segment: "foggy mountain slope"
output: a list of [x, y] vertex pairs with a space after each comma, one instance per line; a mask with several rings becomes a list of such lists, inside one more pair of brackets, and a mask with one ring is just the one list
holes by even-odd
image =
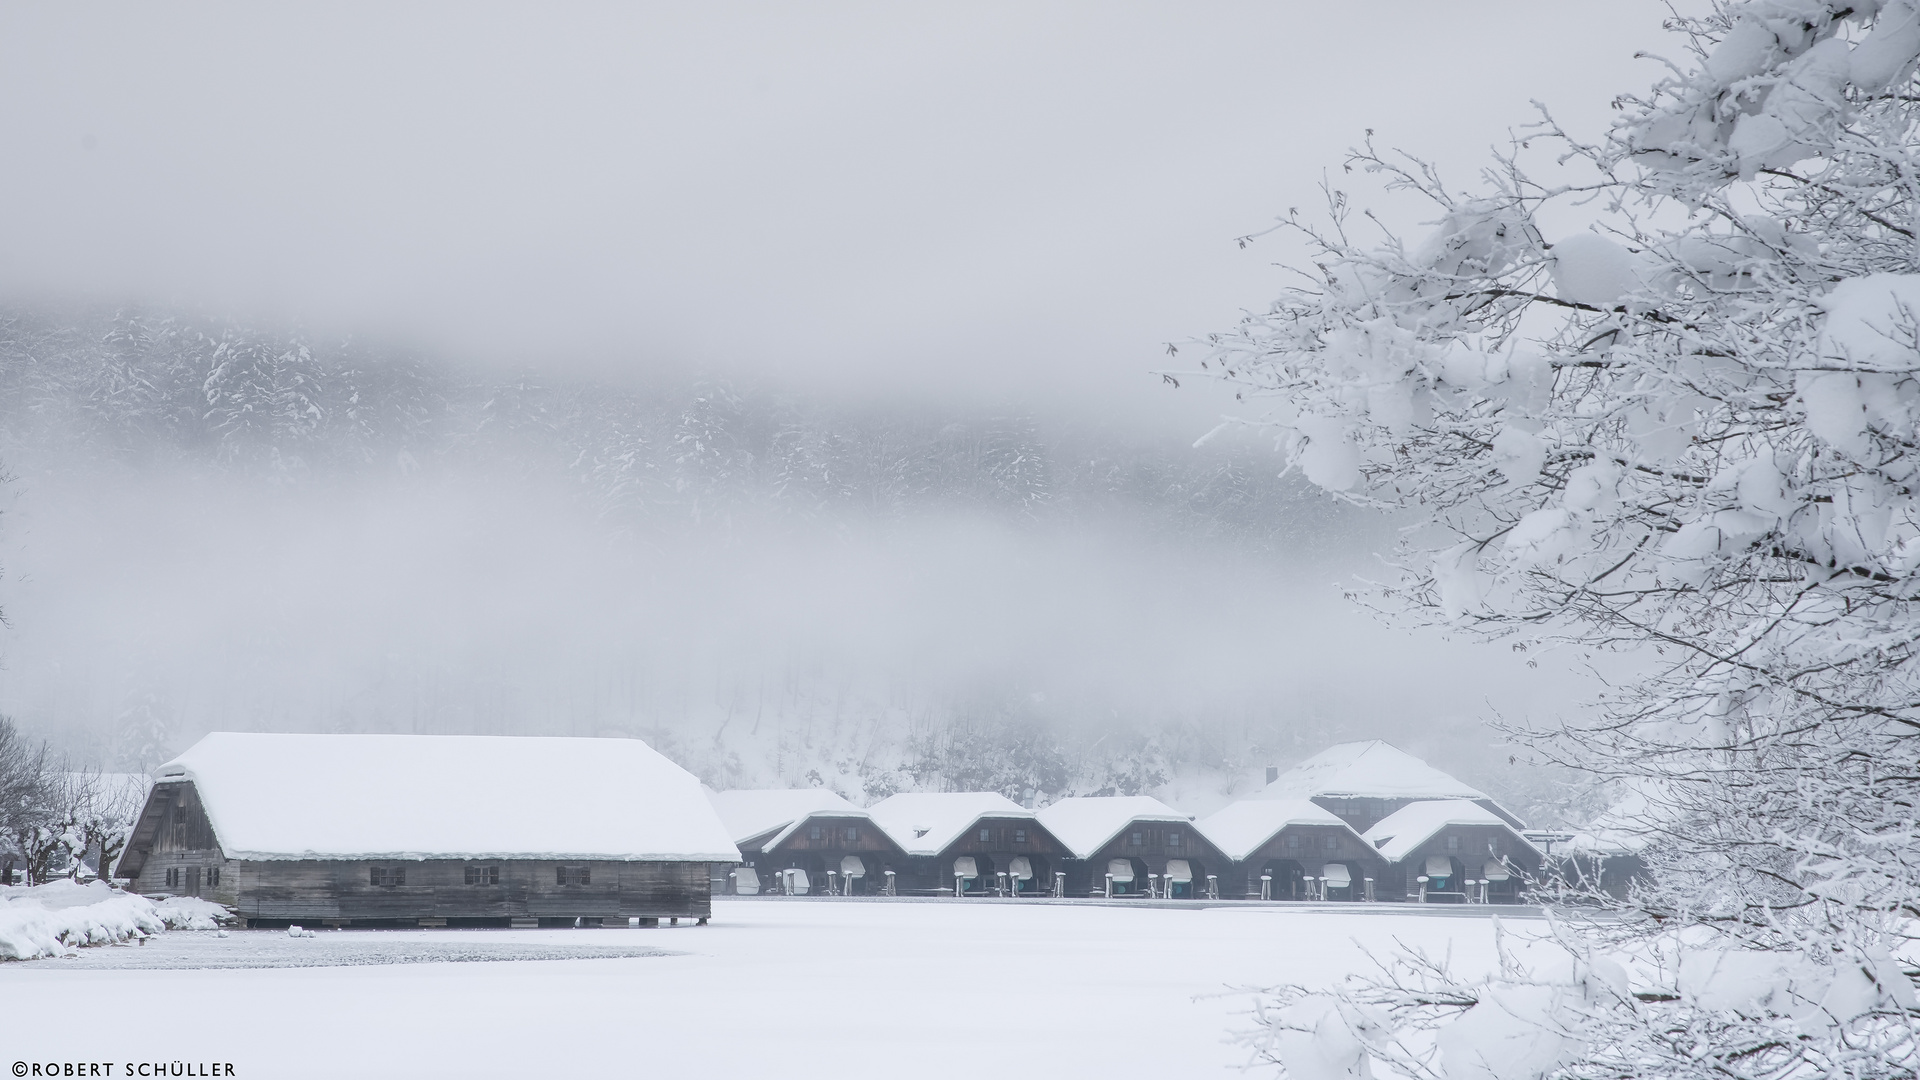
[[698, 379], [647, 388], [527, 378], [492, 382], [355, 342], [323, 344], [292, 333], [264, 333], [217, 320], [102, 312], [76, 320], [15, 312], [0, 315], [0, 445], [15, 460], [54, 458], [137, 465], [160, 457], [202, 473], [210, 470], [291, 482], [310, 476], [406, 471], [432, 460], [550, 473], [572, 485], [597, 518], [626, 527], [711, 522], [750, 506], [802, 517], [836, 514], [895, 516], [937, 506], [994, 506], [1036, 515], [1047, 509], [1078, 515], [1119, 508], [1185, 535], [1220, 535], [1297, 547], [1327, 533], [1332, 504], [1298, 497], [1263, 455], [1171, 454], [1084, 423], [1048, 425], [1028, 414], [966, 415], [918, 408], [861, 414]]
[[[1471, 765], [1486, 740], [1475, 725], [1499, 677], [1439, 700], [1427, 690], [1460, 656], [1395, 639], [1345, 608], [1326, 584], [1354, 527], [1331, 502], [1300, 494], [1264, 445], [1163, 443], [1086, 418], [810, 401], [691, 376], [642, 385], [482, 374], [359, 342], [334, 343], [187, 315], [10, 313], [0, 323], [0, 455], [18, 476], [4, 540], [9, 618], [0, 706], [26, 724], [132, 768], [213, 729], [643, 735], [718, 786], [827, 783], [859, 799], [908, 788], [985, 787], [1028, 799], [1104, 791], [1163, 791], [1202, 801], [1339, 737], [1387, 736]], [[1506, 700], [1553, 699], [1557, 683]]]

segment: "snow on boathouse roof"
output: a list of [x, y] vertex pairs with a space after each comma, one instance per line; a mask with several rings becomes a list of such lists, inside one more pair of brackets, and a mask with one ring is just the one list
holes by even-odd
[[532, 737], [212, 733], [157, 770], [158, 783], [193, 781], [225, 856], [238, 859], [509, 858], [737, 862], [740, 855], [694, 777], [640, 740]]
[[760, 847], [769, 849], [784, 838], [787, 832], [811, 815], [824, 813], [844, 816], [866, 818], [868, 814], [835, 792], [824, 788], [799, 789], [741, 789], [708, 793], [709, 800], [724, 822], [735, 843], [743, 848], [752, 840], [767, 838]]
[[1507, 820], [1475, 802], [1463, 799], [1422, 801], [1411, 803], [1376, 824], [1364, 834], [1364, 839], [1390, 862], [1399, 862], [1415, 852], [1424, 843], [1446, 827], [1458, 825], [1491, 825], [1505, 829], [1521, 842], [1533, 846]]
[[1043, 809], [1036, 815], [1041, 824], [1077, 858], [1088, 859], [1135, 821], [1188, 823], [1190, 819], [1159, 800], [1148, 796], [1114, 796], [1110, 797], [1075, 797], [1062, 799]]
[[898, 793], [870, 807], [867, 813], [908, 855], [937, 855], [958, 839], [966, 830], [983, 817], [1010, 817], [1037, 820], [1036, 815], [996, 792], [925, 793]]
[[1291, 768], [1250, 798], [1261, 799], [1307, 799], [1319, 797], [1446, 799], [1483, 800], [1490, 796], [1382, 740], [1336, 744]]
[[1353, 833], [1347, 822], [1309, 800], [1264, 798], [1240, 800], [1197, 822], [1197, 829], [1228, 857], [1236, 861], [1243, 860], [1290, 825], [1337, 826]]

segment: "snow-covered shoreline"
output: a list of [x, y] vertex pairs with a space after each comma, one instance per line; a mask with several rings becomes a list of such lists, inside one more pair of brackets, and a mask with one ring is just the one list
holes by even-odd
[[0, 961], [65, 956], [76, 949], [142, 939], [169, 930], [212, 930], [230, 915], [221, 905], [192, 897], [169, 897], [157, 901], [141, 895], [116, 890], [99, 881], [84, 885], [69, 881], [58, 881], [31, 887], [0, 887]]

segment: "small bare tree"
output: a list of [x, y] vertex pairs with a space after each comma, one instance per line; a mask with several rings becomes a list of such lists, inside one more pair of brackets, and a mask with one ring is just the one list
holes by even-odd
[[64, 779], [65, 793], [60, 800], [67, 825], [64, 834], [68, 839], [71, 874], [78, 877], [89, 855], [95, 856], [98, 878], [110, 881], [114, 867], [124, 850], [138, 816], [144, 805], [147, 787], [144, 777], [132, 774], [104, 773], [96, 767], [68, 773]]

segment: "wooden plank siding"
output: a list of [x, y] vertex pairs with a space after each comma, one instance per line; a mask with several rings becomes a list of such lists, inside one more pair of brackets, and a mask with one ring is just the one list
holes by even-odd
[[974, 823], [937, 855], [910, 857], [899, 885], [901, 891], [927, 895], [953, 894], [952, 865], [961, 856], [974, 855], [982, 875], [967, 895], [975, 895], [992, 890], [995, 872], [1004, 872], [1014, 856], [1028, 856], [1036, 877], [1028, 886], [1039, 894], [1051, 893], [1054, 871], [1063, 869], [1069, 853], [1063, 844], [1032, 817], [985, 817]]
[[[1444, 856], [1454, 862], [1457, 878], [1483, 878], [1486, 863], [1491, 859], [1502, 859], [1509, 865], [1513, 879], [1505, 883], [1496, 883], [1490, 890], [1493, 902], [1519, 902], [1524, 883], [1519, 879], [1524, 875], [1537, 877], [1541, 869], [1541, 857], [1537, 850], [1510, 829], [1494, 825], [1452, 825], [1442, 829], [1397, 863], [1394, 870], [1380, 884], [1380, 896], [1390, 899], [1418, 899], [1426, 861], [1429, 856]], [[1430, 896], [1429, 900], [1458, 902], [1459, 881], [1450, 881], [1446, 896]]]
[[[669, 917], [707, 918], [711, 912], [708, 862], [520, 859], [240, 860], [226, 858], [191, 781], [156, 784], [119, 866], [132, 891], [148, 895], [196, 895], [226, 905], [248, 921], [416, 922], [420, 920], [480, 920]], [[468, 867], [498, 867], [498, 884], [467, 885]], [[374, 884], [375, 868], [401, 871], [405, 884]], [[556, 870], [584, 867], [588, 883], [562, 883]]]
[[812, 892], [824, 892], [828, 886], [827, 870], [838, 871], [845, 855], [860, 856], [867, 872], [853, 887], [856, 894], [877, 894], [885, 885], [885, 870], [904, 875], [908, 862], [906, 854], [870, 819], [863, 816], [843, 816], [821, 812], [805, 818], [771, 850], [759, 850], [776, 833], [742, 846], [744, 864], [757, 870], [763, 893], [771, 890], [774, 879], [783, 868], [806, 869]]
[[[1205, 898], [1208, 874], [1218, 877], [1222, 898], [1233, 898], [1234, 864], [1197, 830], [1191, 822], [1142, 821], [1133, 823], [1085, 860], [1068, 858], [1063, 863], [1067, 896], [1104, 896], [1107, 866], [1112, 859], [1121, 858], [1142, 863], [1147, 873], [1165, 876], [1169, 859], [1185, 859], [1195, 877], [1188, 898]], [[1148, 879], [1140, 873], [1132, 891], [1144, 894], [1148, 887]]]
[[118, 867], [118, 875], [129, 879], [132, 891], [153, 895], [180, 895], [197, 896], [232, 907], [236, 901], [235, 865], [222, 854], [197, 791], [191, 783], [162, 783], [153, 787]]
[[[708, 863], [680, 862], [507, 860], [266, 860], [241, 862], [237, 874], [237, 914], [249, 919], [301, 919], [365, 921], [402, 921], [425, 918], [501, 920], [514, 918], [707, 917], [711, 914]], [[498, 884], [466, 884], [467, 868], [498, 867]], [[587, 884], [559, 884], [557, 870], [585, 868]], [[374, 868], [401, 871], [404, 884], [373, 884]]]
[[1340, 896], [1349, 899], [1364, 899], [1364, 878], [1375, 878], [1377, 898], [1385, 898], [1381, 888], [1388, 883], [1388, 864], [1369, 843], [1334, 825], [1288, 825], [1237, 865], [1232, 884], [1223, 875], [1221, 887], [1222, 897], [1260, 898], [1263, 874], [1272, 874], [1271, 899], [1301, 899], [1300, 878], [1306, 875], [1324, 878], [1326, 865], [1336, 863], [1347, 866], [1354, 885]]

